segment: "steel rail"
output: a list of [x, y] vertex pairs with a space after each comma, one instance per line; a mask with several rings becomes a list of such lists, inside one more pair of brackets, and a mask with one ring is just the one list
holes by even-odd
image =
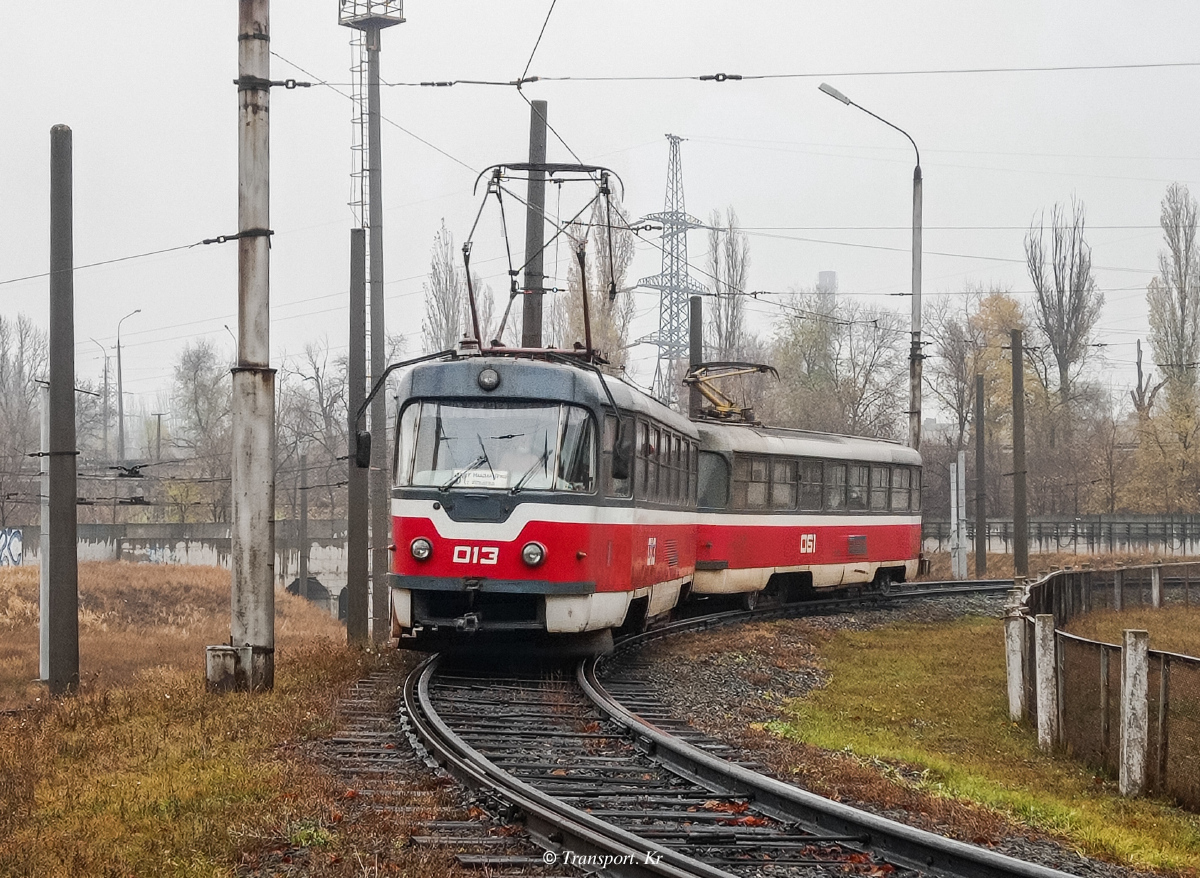
[[631, 878], [737, 878], [730, 873], [686, 856], [610, 824], [564, 803], [505, 772], [455, 734], [438, 715], [429, 698], [429, 684], [438, 667], [440, 656], [433, 655], [416, 668], [405, 681], [404, 702], [409, 718], [418, 734], [440, 764], [461, 782], [469, 786], [493, 791], [522, 812], [527, 830], [540, 845], [561, 855], [565, 850], [576, 856], [606, 858], [603, 874]]
[[[721, 759], [667, 733], [623, 706], [605, 690], [599, 678], [599, 667], [607, 657], [601, 656], [579, 662], [577, 680], [594, 704], [612, 720], [627, 729], [644, 752], [683, 777], [727, 794], [748, 797], [760, 811], [782, 821], [804, 821], [831, 833], [850, 836], [860, 834], [870, 837], [870, 846], [891, 861], [934, 874], [975, 878], [1064, 878], [1068, 874], [1052, 868], [1019, 860], [919, 829], [833, 801]], [[734, 615], [740, 619], [760, 615], [756, 611], [701, 617], [621, 639], [619, 646], [622, 652], [693, 627], [713, 627], [735, 620], [723, 618]]]

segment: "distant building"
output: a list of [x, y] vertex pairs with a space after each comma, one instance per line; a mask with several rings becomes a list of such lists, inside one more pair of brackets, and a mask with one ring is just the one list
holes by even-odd
[[831, 300], [835, 298], [838, 290], [837, 273], [834, 271], [821, 271], [818, 275], [818, 279], [816, 289], [817, 295]]

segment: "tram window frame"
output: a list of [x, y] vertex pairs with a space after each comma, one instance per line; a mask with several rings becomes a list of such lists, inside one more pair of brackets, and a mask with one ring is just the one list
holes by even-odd
[[797, 509], [798, 487], [798, 460], [788, 457], [771, 457], [770, 462], [770, 475], [769, 504], [771, 509], [775, 511], [789, 511]]
[[824, 492], [823, 461], [803, 458], [798, 460], [798, 484], [797, 509], [806, 512], [820, 512], [824, 507]]
[[647, 447], [648, 473], [648, 479], [647, 498], [655, 500], [661, 500], [660, 486], [661, 482], [662, 456], [662, 431], [660, 427], [651, 425], [649, 431], [649, 441]]
[[[717, 452], [700, 451], [698, 455], [698, 469], [703, 471], [703, 493], [698, 490], [696, 503], [700, 508], [711, 509], [725, 509], [730, 506], [731, 500], [732, 471], [729, 462], [725, 456]], [[719, 498], [713, 495], [719, 495], [720, 502], [712, 502]]]
[[837, 512], [847, 512], [847, 464], [843, 462], [826, 461], [824, 468], [824, 507], [826, 511]]
[[922, 471], [919, 467], [911, 468], [913, 473], [912, 482], [912, 489], [910, 511], [917, 512], [921, 512], [921, 502], [922, 488], [921, 479]]
[[847, 486], [848, 492], [847, 509], [853, 511], [866, 511], [868, 507], [868, 498], [870, 478], [870, 468], [868, 464], [850, 463], [847, 472]]
[[696, 505], [698, 501], [698, 487], [699, 449], [697, 445], [689, 442], [689, 491], [688, 502], [692, 505]]
[[613, 475], [613, 463], [619, 424], [618, 418], [611, 414], [605, 414], [602, 447], [604, 490], [605, 495], [616, 497], [627, 497], [631, 496], [633, 484], [632, 474], [624, 479], [616, 479]]
[[648, 423], [639, 418], [636, 423], [635, 483], [635, 491], [637, 496], [643, 498], [647, 497], [648, 475]]
[[891, 484], [891, 471], [889, 465], [879, 464], [872, 464], [870, 468], [869, 489], [869, 511], [879, 513], [886, 513], [889, 509], [889, 495]]
[[911, 503], [911, 488], [913, 471], [910, 467], [902, 466], [892, 466], [892, 482], [890, 500], [890, 512], [904, 512], [909, 511]]

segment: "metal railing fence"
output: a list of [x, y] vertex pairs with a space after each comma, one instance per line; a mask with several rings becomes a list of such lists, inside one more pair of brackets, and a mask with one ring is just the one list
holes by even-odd
[[[1073, 618], [1098, 610], [1152, 607], [1168, 612], [1172, 608], [1200, 604], [1200, 564], [1175, 563], [1101, 570], [1081, 569], [1056, 571], [1023, 588], [1023, 600], [1009, 615], [1023, 630], [1016, 653], [1010, 655], [1010, 673], [1019, 672], [1024, 696], [1019, 708], [1025, 719], [1038, 725], [1037, 652], [1034, 624], [1036, 616], [1053, 616], [1054, 644], [1054, 745], [1093, 768], [1115, 777], [1132, 764], [1140, 773], [1130, 784], [1130, 790], [1167, 796], [1190, 810], [1200, 810], [1200, 658], [1149, 649], [1144, 667], [1129, 669], [1122, 646], [1079, 637], [1062, 630]], [[1138, 672], [1145, 685], [1132, 682]], [[1123, 735], [1132, 743], [1123, 748]]]

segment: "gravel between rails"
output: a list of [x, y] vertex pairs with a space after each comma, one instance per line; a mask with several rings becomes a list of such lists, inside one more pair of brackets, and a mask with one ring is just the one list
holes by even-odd
[[[1003, 614], [1005, 595], [935, 597], [908, 602], [897, 609], [872, 610], [776, 623], [767, 649], [750, 627], [740, 649], [738, 636], [724, 636], [720, 652], [690, 651], [688, 661], [680, 661], [676, 639], [650, 645], [636, 655], [616, 658], [615, 670], [632, 661], [638, 664], [636, 674], [676, 717], [737, 749], [727, 757], [757, 761], [771, 767], [782, 780], [804, 786], [804, 780], [790, 775], [786, 767], [795, 757], [794, 749], [751, 725], [777, 719], [782, 700], [799, 697], [824, 684], [827, 675], [805, 633], [812, 628], [866, 630], [899, 621], [938, 622], [969, 615], [997, 617]], [[1049, 837], [980, 808], [940, 801], [935, 813], [925, 811], [919, 796], [901, 796], [906, 802], [881, 804], [856, 798], [853, 782], [840, 789], [836, 779], [825, 778], [837, 800], [919, 828], [990, 847], [1001, 853], [1077, 875], [1104, 878], [1151, 878], [1159, 873], [1139, 872], [1086, 857]], [[911, 770], [901, 766], [877, 764], [869, 768], [877, 773], [880, 768], [903, 778]], [[862, 770], [849, 756], [823, 753], [822, 759], [840, 759], [848, 771]], [[831, 795], [830, 789], [815, 789], [820, 794]]]

